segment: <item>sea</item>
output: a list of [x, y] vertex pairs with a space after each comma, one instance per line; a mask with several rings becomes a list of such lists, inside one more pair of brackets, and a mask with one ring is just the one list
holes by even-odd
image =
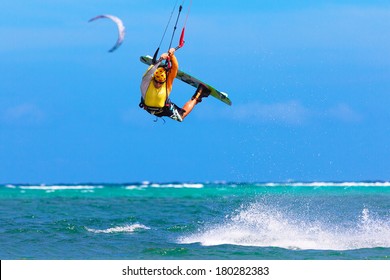
[[9, 184], [0, 185], [0, 259], [5, 260], [386, 260], [390, 259], [390, 182], [336, 182], [236, 183], [222, 182], [188, 183], [179, 182], [165, 183], [141, 182], [117, 184], [57, 184], [53, 185]]

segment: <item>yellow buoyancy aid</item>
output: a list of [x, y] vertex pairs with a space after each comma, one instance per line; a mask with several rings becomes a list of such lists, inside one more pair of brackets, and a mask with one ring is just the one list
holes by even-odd
[[165, 82], [160, 88], [156, 88], [153, 84], [152, 80], [147, 90], [144, 101], [145, 105], [151, 107], [155, 107], [160, 108], [164, 107], [167, 99], [167, 90]]

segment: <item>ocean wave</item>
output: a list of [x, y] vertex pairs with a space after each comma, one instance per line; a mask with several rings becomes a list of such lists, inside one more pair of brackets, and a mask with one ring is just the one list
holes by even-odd
[[298, 215], [293, 215], [269, 206], [262, 205], [261, 203], [255, 203], [244, 209], [239, 209], [236, 214], [226, 218], [223, 223], [206, 227], [195, 234], [191, 234], [180, 238], [178, 242], [184, 244], [199, 243], [205, 246], [213, 246], [226, 244], [242, 246], [269, 247], [277, 247], [296, 250], [350, 250], [366, 248], [374, 248], [381, 247], [390, 248], [390, 220], [377, 219], [371, 216], [369, 209], [364, 208], [359, 216], [359, 222], [353, 226], [333, 225], [326, 224], [318, 221], [307, 221]]
[[202, 188], [205, 186], [202, 184], [180, 183], [177, 183], [173, 184], [151, 184], [150, 186], [154, 188], [193, 188], [197, 189]]
[[32, 185], [30, 186], [19, 186], [20, 189], [27, 190], [43, 190], [47, 191], [66, 190], [89, 190], [100, 189], [104, 187], [102, 186], [95, 185], [97, 186], [91, 185], [38, 185], [34, 186]]
[[136, 189], [157, 188], [183, 188], [200, 189], [206, 187], [210, 187], [221, 186], [235, 188], [243, 186], [268, 187], [343, 187], [390, 187], [390, 182], [384, 181], [360, 182], [356, 182], [352, 181], [348, 182], [333, 182], [329, 181], [307, 182], [281, 182], [237, 183], [232, 182], [230, 183], [220, 181], [203, 183], [188, 183], [184, 182], [170, 183], [154, 183], [145, 181], [145, 182], [126, 184], [71, 184], [55, 184], [51, 185], [47, 184], [35, 185], [12, 184], [0, 185], [6, 188], [11, 189], [36, 190], [44, 190], [48, 191], [63, 190], [90, 190], [106, 188], [124, 188], [130, 190]]
[[140, 224], [136, 223], [138, 224], [126, 225], [122, 226], [118, 226], [106, 229], [100, 230], [102, 229], [91, 229], [86, 227], [86, 230], [93, 233], [103, 233], [107, 234], [116, 233], [132, 233], [141, 230], [149, 230], [150, 228], [144, 225]]
[[33, 185], [29, 186], [18, 186], [22, 193], [23, 193], [27, 191], [45, 191], [45, 193], [55, 193], [59, 191], [77, 191], [83, 193], [93, 193], [96, 191], [94, 190], [105, 188], [102, 186], [97, 186], [99, 185], [94, 186], [90, 185], [38, 185], [34, 186]]
[[268, 183], [257, 183], [256, 186], [260, 186], [273, 187], [282, 186], [303, 187], [390, 187], [390, 182], [296, 182], [282, 183], [270, 182]]
[[148, 188], [155, 188], [170, 189], [168, 188], [181, 189], [185, 188], [192, 189], [200, 189], [204, 187], [204, 184], [184, 183], [175, 183], [163, 184], [153, 183], [151, 184], [143, 184], [139, 185], [135, 184], [126, 186], [125, 188], [128, 190], [144, 190]]

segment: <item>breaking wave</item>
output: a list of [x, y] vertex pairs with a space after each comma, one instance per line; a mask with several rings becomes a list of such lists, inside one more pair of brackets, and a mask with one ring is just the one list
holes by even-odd
[[315, 221], [308, 221], [297, 213], [291, 213], [258, 203], [254, 203], [246, 208], [240, 208], [231, 216], [226, 217], [222, 223], [214, 225], [207, 226], [196, 233], [180, 238], [179, 243], [185, 244], [198, 243], [204, 246], [213, 246], [226, 244], [244, 246], [267, 247], [276, 247], [299, 250], [351, 250], [365, 248], [390, 247], [390, 220], [377, 219], [371, 216], [369, 209], [364, 208], [358, 216], [357, 223], [353, 225], [344, 225]]
[[116, 233], [132, 233], [141, 230], [149, 230], [150, 228], [144, 225], [140, 224], [137, 223], [137, 224], [121, 226], [117, 226], [112, 228], [104, 229], [94, 229], [86, 228], [87, 231], [94, 233], [103, 233], [107, 234]]

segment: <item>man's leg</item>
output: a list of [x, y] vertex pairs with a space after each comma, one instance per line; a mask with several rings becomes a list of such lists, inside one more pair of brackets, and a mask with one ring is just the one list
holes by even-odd
[[192, 111], [196, 104], [200, 103], [201, 102], [203, 97], [207, 97], [210, 93], [210, 92], [207, 88], [202, 85], [199, 85], [195, 93], [192, 97], [183, 107], [184, 112], [182, 116], [183, 119]]

